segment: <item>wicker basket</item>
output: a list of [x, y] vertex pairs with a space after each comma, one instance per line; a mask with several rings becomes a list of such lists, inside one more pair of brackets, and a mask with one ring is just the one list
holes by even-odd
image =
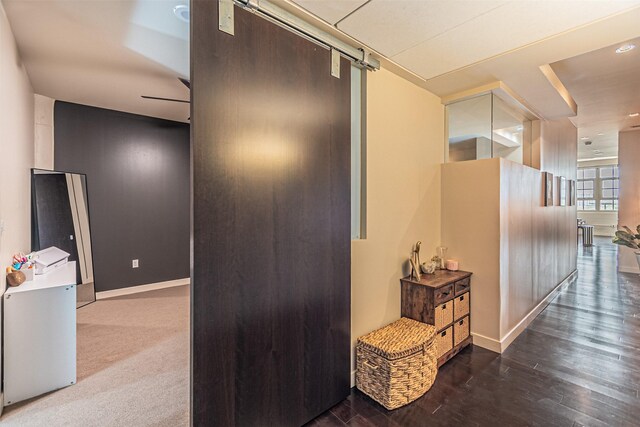
[[437, 358], [439, 358], [443, 356], [453, 348], [453, 329], [451, 326], [445, 330], [438, 332], [436, 336]]
[[468, 292], [454, 299], [454, 320], [457, 320], [469, 314], [469, 294]]
[[454, 340], [453, 345], [456, 346], [469, 337], [469, 318], [468, 316], [456, 321], [454, 325]]
[[453, 301], [449, 301], [440, 305], [435, 308], [435, 326], [436, 330], [440, 330], [446, 326], [452, 323], [454, 319], [454, 305]]
[[358, 339], [356, 352], [357, 362], [356, 384], [357, 388], [388, 409], [395, 409], [414, 401], [428, 391], [435, 379], [437, 372], [437, 364], [435, 335], [436, 327], [406, 318], [401, 319], [385, 327], [370, 333]]

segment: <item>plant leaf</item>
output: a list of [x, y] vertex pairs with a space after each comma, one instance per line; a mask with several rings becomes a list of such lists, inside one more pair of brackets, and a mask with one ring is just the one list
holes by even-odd
[[622, 227], [628, 234], [632, 235], [636, 234], [627, 226], [622, 226]]
[[622, 230], [619, 230], [615, 232], [615, 236], [621, 239], [629, 241], [633, 241], [634, 239], [634, 235]]
[[621, 231], [617, 232], [616, 231], [616, 236], [612, 241], [612, 243], [625, 246], [636, 250], [640, 249], [640, 247], [632, 240], [630, 241], [624, 238], [622, 238], [617, 234], [620, 233], [625, 233]]

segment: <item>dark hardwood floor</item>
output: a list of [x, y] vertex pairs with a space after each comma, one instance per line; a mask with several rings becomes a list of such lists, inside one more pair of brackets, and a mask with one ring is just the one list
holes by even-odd
[[427, 394], [412, 404], [393, 411], [388, 411], [354, 388], [347, 399], [311, 422], [308, 426], [516, 426], [640, 426], [640, 401], [638, 393], [640, 386], [640, 278], [636, 274], [617, 273], [616, 268], [617, 247], [605, 238], [596, 238], [596, 247], [580, 248], [578, 258], [579, 277], [564, 289], [515, 342], [501, 355], [474, 346], [465, 350], [441, 368], [435, 384]]

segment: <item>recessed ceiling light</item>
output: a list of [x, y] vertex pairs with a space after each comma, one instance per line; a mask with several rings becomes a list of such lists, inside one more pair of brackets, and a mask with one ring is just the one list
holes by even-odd
[[632, 50], [636, 47], [634, 44], [625, 44], [616, 49], [615, 53], [619, 54], [628, 52]]
[[587, 140], [590, 138], [586, 136], [583, 137], [581, 137], [581, 140]]
[[178, 5], [173, 8], [173, 11], [177, 18], [184, 22], [190, 22], [190, 10], [188, 5]]
[[636, 112], [637, 113], [633, 113], [629, 114], [629, 117], [636, 117], [640, 116], [640, 113]]
[[597, 136], [602, 136], [605, 134], [603, 133], [598, 133]]

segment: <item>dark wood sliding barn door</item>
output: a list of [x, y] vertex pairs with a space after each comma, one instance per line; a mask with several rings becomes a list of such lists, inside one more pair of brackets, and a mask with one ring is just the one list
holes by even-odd
[[193, 0], [191, 12], [193, 205], [192, 342], [192, 423], [199, 426], [299, 426], [348, 396], [350, 359], [350, 63], [342, 58], [340, 80], [330, 76], [330, 52], [251, 13], [235, 8], [235, 37], [218, 31], [217, 0]]

